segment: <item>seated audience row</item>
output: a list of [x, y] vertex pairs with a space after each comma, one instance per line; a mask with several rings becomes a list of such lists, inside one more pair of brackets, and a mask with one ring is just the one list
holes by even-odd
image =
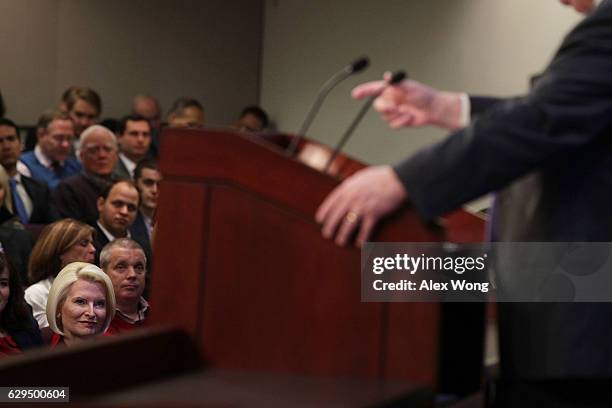
[[[71, 345], [91, 337], [114, 334], [144, 325], [149, 308], [146, 297], [152, 260], [151, 244], [161, 176], [156, 164], [150, 158], [157, 157], [161, 124], [161, 110], [156, 98], [141, 94], [133, 100], [133, 113], [116, 122], [116, 132], [97, 124], [102, 110], [102, 99], [91, 88], [71, 87], [63, 95], [59, 111], [47, 111], [39, 119], [36, 130], [37, 143], [31, 151], [23, 153], [19, 129], [14, 122], [0, 116], [0, 241], [8, 251], [0, 250], [0, 355], [14, 354], [43, 343]], [[194, 98], [178, 98], [167, 115], [169, 127], [202, 126], [205, 118], [203, 106]], [[242, 131], [261, 131], [267, 127], [268, 117], [260, 108], [252, 106], [243, 111], [235, 127]], [[39, 224], [48, 224], [38, 235], [36, 243], [24, 228], [31, 229]], [[22, 284], [31, 283], [24, 292]]]
[[131, 330], [145, 324], [149, 306], [143, 295], [147, 273], [147, 260], [143, 249], [134, 240], [122, 238], [108, 244], [101, 253], [102, 269], [88, 262], [71, 262], [62, 268], [51, 281], [46, 298], [42, 304], [36, 306], [43, 306], [49, 329], [42, 327], [43, 331], [51, 329], [46, 336], [42, 336], [38, 325], [26, 303], [18, 275], [12, 268], [4, 253], [0, 247], [0, 356], [18, 354], [27, 349], [43, 345], [43, 338], [47, 337], [49, 346], [55, 347], [61, 344], [69, 346], [99, 335], [112, 335]]

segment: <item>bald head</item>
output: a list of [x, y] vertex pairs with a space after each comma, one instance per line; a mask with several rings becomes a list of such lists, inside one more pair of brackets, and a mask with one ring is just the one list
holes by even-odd
[[161, 111], [160, 106], [158, 101], [155, 97], [148, 95], [142, 95], [142, 94], [134, 97], [132, 104], [132, 112], [142, 116], [150, 122], [152, 129], [159, 129], [161, 121]]

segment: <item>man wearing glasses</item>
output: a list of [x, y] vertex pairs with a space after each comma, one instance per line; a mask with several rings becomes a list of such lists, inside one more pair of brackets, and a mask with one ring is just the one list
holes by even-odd
[[21, 156], [20, 161], [17, 165], [17, 170], [25, 176], [30, 177], [45, 183], [53, 190], [61, 180], [77, 174], [81, 171], [81, 165], [75, 158], [70, 157], [73, 141], [75, 137], [74, 123], [67, 114], [55, 111], [47, 111], [39, 118], [37, 126], [37, 143], [33, 151], [26, 152]]
[[66, 179], [59, 183], [53, 193], [53, 199], [61, 216], [65, 218], [74, 218], [95, 227], [98, 217], [97, 200], [107, 186], [112, 183], [112, 173], [118, 159], [118, 150], [115, 135], [105, 127], [98, 125], [93, 125], [85, 130], [80, 136], [81, 148], [79, 154], [83, 168], [82, 172]]

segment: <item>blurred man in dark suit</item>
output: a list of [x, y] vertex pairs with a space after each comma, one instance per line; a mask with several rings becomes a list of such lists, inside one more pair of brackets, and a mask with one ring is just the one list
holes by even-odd
[[[358, 98], [379, 95], [374, 106], [392, 127], [435, 125], [454, 132], [444, 141], [421, 151], [396, 166], [378, 166], [364, 169], [346, 180], [326, 198], [316, 214], [323, 226], [323, 235], [344, 246], [355, 231], [359, 245], [366, 241], [379, 220], [409, 201], [425, 219], [432, 219], [488, 192], [498, 191], [492, 223], [492, 239], [500, 241], [608, 242], [612, 241], [612, 94], [610, 75], [612, 68], [612, 2], [605, 1], [597, 7], [593, 0], [562, 0], [581, 12], [593, 12], [567, 35], [552, 61], [527, 96], [506, 100], [472, 97], [463, 94], [439, 91], [414, 81], [406, 81], [396, 86], [388, 86], [382, 81], [362, 85], [352, 92]], [[611, 406], [612, 397], [612, 305], [605, 303], [499, 303], [501, 385], [498, 391], [499, 406]]]
[[46, 224], [52, 222], [58, 218], [57, 213], [51, 203], [49, 189], [47, 185], [18, 173], [17, 168], [17, 164], [21, 153], [22, 147], [17, 126], [11, 120], [4, 118], [0, 118], [0, 165], [2, 165], [10, 178], [10, 183], [13, 200], [13, 207], [23, 224]]
[[120, 149], [115, 173], [118, 177], [133, 179], [135, 169], [138, 163], [144, 159], [149, 151], [151, 143], [151, 126], [147, 120], [142, 116], [133, 114], [124, 117], [119, 121], [119, 125], [117, 131], [117, 139]]

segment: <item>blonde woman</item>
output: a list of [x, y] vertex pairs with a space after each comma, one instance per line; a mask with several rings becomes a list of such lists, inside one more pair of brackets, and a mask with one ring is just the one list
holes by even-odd
[[94, 229], [90, 226], [76, 220], [69, 218], [52, 223], [44, 228], [35, 244], [30, 257], [28, 272], [29, 282], [34, 283], [25, 290], [25, 300], [32, 308], [33, 314], [41, 329], [48, 327], [46, 312], [46, 304], [49, 291], [54, 279], [63, 267], [72, 262], [93, 262], [95, 258], [95, 248], [93, 244]]
[[56, 277], [50, 289], [46, 310], [49, 326], [54, 333], [51, 339], [52, 348], [62, 344], [70, 346], [104, 333], [109, 326], [114, 316], [116, 304], [112, 283], [109, 277], [99, 268], [92, 264], [81, 262], [73, 262], [64, 267]]

